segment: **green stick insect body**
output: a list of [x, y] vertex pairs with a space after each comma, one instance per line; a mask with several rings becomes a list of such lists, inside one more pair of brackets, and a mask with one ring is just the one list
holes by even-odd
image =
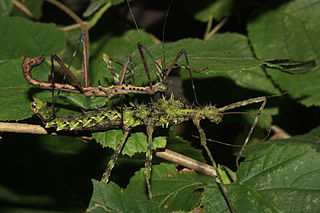
[[[169, 99], [161, 98], [146, 104], [127, 106], [123, 107], [121, 114], [121, 109], [116, 107], [99, 109], [95, 111], [86, 112], [78, 115], [58, 116], [54, 119], [47, 122], [52, 116], [50, 109], [45, 103], [36, 98], [31, 105], [32, 110], [43, 120], [47, 128], [55, 128], [56, 130], [73, 131], [98, 131], [123, 127], [124, 133], [114, 153], [109, 162], [101, 181], [108, 183], [111, 172], [128, 136], [131, 129], [141, 125], [146, 126], [148, 138], [148, 149], [146, 153], [145, 175], [150, 201], [152, 198], [151, 187], [150, 183], [151, 173], [152, 147], [152, 135], [155, 127], [168, 128], [169, 126], [179, 124], [185, 121], [192, 120], [199, 132], [201, 140], [201, 144], [205, 149], [208, 154], [213, 166], [216, 168], [216, 164], [206, 144], [206, 137], [200, 123], [201, 120], [207, 119], [214, 123], [219, 124], [222, 120], [224, 112], [235, 108], [261, 102], [263, 102], [263, 107], [267, 97], [263, 96], [238, 102], [219, 108], [211, 105], [203, 106], [196, 106], [186, 103], [181, 100], [176, 100], [172, 97]], [[256, 123], [252, 124], [254, 129]], [[257, 113], [260, 114], [262, 109]]]
[[88, 112], [78, 115], [58, 116], [53, 120], [46, 122], [51, 117], [50, 108], [46, 106], [46, 103], [36, 98], [32, 105], [32, 109], [45, 123], [47, 128], [54, 128], [58, 131], [62, 130], [69, 131], [79, 131], [88, 130], [95, 131], [121, 127], [122, 123], [121, 122], [122, 118], [126, 128], [133, 128], [140, 125], [152, 125], [156, 127], [163, 127], [167, 128], [171, 125], [175, 125], [191, 119], [209, 119], [210, 121], [219, 124], [222, 120], [223, 112], [214, 106], [208, 105], [203, 107], [199, 106], [195, 106], [187, 104], [180, 100], [176, 100], [171, 97], [170, 99], [161, 98], [148, 104], [143, 104], [136, 106], [127, 106], [123, 107], [123, 113], [120, 112], [120, 108], [106, 108]]

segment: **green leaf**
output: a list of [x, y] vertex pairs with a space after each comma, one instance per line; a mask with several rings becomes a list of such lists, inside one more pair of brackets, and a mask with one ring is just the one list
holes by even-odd
[[[122, 154], [126, 154], [131, 157], [132, 156], [137, 153], [146, 152], [148, 143], [147, 140], [147, 136], [145, 133], [139, 132], [135, 132], [137, 133], [130, 133], [130, 135], [127, 140], [122, 151]], [[123, 135], [122, 130], [109, 130], [109, 131], [93, 133], [93, 137], [100, 143], [105, 147], [109, 147], [113, 149], [115, 149], [120, 140]], [[153, 149], [162, 148], [166, 147], [166, 138], [164, 137], [156, 137], [154, 138], [153, 139]]]
[[[166, 45], [166, 50], [167, 58], [173, 58], [181, 48], [185, 48], [188, 54], [190, 65], [193, 69], [199, 70], [204, 67], [208, 66], [208, 69], [200, 73], [193, 73], [194, 78], [202, 79], [216, 77], [225, 77], [230, 78], [238, 85], [242, 87], [273, 93], [277, 93], [277, 90], [272, 83], [263, 72], [261, 68], [261, 61], [254, 58], [251, 51], [246, 37], [242, 35], [233, 33], [226, 33], [222, 34], [218, 34], [210, 40], [206, 41], [195, 39], [187, 39], [181, 40], [170, 45]], [[185, 70], [180, 73], [185, 80], [191, 77], [189, 75]], [[177, 63], [185, 65], [185, 61], [182, 59]]]
[[86, 212], [100, 213], [105, 212], [137, 212], [141, 213], [146, 212], [160, 212], [160, 208], [156, 206], [145, 198], [141, 198], [137, 197], [133, 194], [126, 193], [118, 186], [112, 182], [108, 184], [102, 183], [95, 180], [92, 180], [94, 188], [93, 190], [93, 194]]
[[86, 10], [83, 14], [84, 17], [88, 17], [90, 16], [98, 10], [105, 4], [109, 2], [108, 0], [92, 0], [89, 2], [91, 2], [89, 6], [88, 6]]
[[22, 56], [27, 57], [43, 56], [45, 57], [49, 56], [54, 53], [58, 53], [64, 48], [65, 44], [65, 37], [63, 31], [59, 30], [55, 25], [51, 24], [44, 24], [36, 23], [20, 18], [11, 18], [5, 17], [0, 19], [0, 28], [2, 29], [0, 32], [0, 38], [1, 36], [0, 45], [1, 49], [0, 54], [0, 59], [18, 59]]
[[0, 17], [8, 16], [10, 12], [12, 9], [13, 5], [11, 0], [4, 0], [0, 2]]
[[310, 146], [316, 150], [318, 152], [320, 152], [320, 126], [318, 126], [318, 127], [312, 130], [308, 133], [307, 134], [294, 136], [288, 139], [282, 139], [270, 140], [267, 142], [257, 144], [253, 146], [248, 146], [244, 154], [247, 155], [251, 153], [259, 150], [264, 149], [272, 144], [280, 145], [293, 144], [306, 144]]
[[[291, 144], [281, 145], [275, 145], [273, 144], [248, 154], [244, 162], [241, 163], [237, 173], [237, 183], [230, 185], [226, 185], [232, 203], [236, 212], [248, 212], [248, 209], [253, 212], [317, 212], [319, 208], [320, 198], [320, 187], [318, 179], [320, 172], [320, 155], [308, 145]], [[202, 203], [205, 207], [205, 212], [212, 212], [213, 210], [219, 212], [229, 212], [226, 202], [220, 193], [220, 189], [217, 184], [208, 184], [204, 193]]]
[[109, 101], [111, 101], [104, 97], [87, 97], [82, 94], [70, 93], [64, 92], [60, 94], [58, 103], [63, 104], [70, 104], [82, 109], [87, 110], [94, 110], [100, 107], [104, 106], [105, 103]]
[[234, 9], [234, 1], [232, 0], [218, 0], [214, 1], [210, 0], [205, 0], [207, 1], [188, 1], [188, 6], [193, 14], [195, 19], [202, 22], [207, 22], [212, 18], [219, 20], [226, 16], [230, 15]]
[[[147, 77], [141, 61], [137, 46], [137, 42], [140, 41], [139, 33], [135, 30], [130, 30], [124, 32], [122, 36], [118, 37], [116, 36], [106, 35], [97, 41], [92, 43], [91, 48], [93, 49], [92, 54], [96, 56], [92, 61], [90, 65], [90, 82], [94, 85], [98, 85], [98, 81], [100, 81], [102, 85], [109, 85], [113, 78], [105, 63], [102, 58], [102, 54], [106, 54], [113, 59], [113, 65], [116, 69], [115, 71], [120, 75], [127, 55], [133, 56], [134, 74], [137, 87], [148, 83]], [[148, 48], [153, 42], [151, 35], [141, 31], [141, 35], [144, 39], [144, 43]], [[145, 54], [145, 55], [149, 63], [148, 63], [152, 80], [156, 79], [154, 68], [149, 57]], [[151, 48], [151, 52], [153, 55], [153, 49]], [[121, 65], [117, 64], [120, 63]], [[109, 81], [108, 83], [107, 78]]]
[[181, 137], [177, 135], [176, 135], [174, 131], [170, 131], [166, 148], [170, 150], [175, 151], [179, 153], [183, 153], [184, 155], [194, 159], [202, 162], [206, 162], [206, 161], [202, 153], [202, 150], [198, 149], [193, 146], [192, 145], [190, 141], [185, 140]]
[[[280, 59], [303, 60], [316, 60], [316, 65], [319, 64], [320, 52], [320, 41], [317, 36], [320, 34], [319, 15], [317, 12], [320, 8], [319, 4], [314, 3], [318, 1], [291, 1], [284, 4], [276, 10], [261, 11], [250, 19], [248, 26], [249, 38], [257, 57], [261, 59]], [[267, 72], [281, 89], [289, 92], [290, 95], [301, 103], [307, 106], [315, 105], [320, 106], [320, 67], [317, 65], [313, 71], [300, 75], [291, 75], [273, 70], [267, 69]]]
[[[30, 108], [31, 97], [37, 92], [40, 92], [35, 96], [42, 97], [50, 95], [48, 91], [41, 90], [29, 85], [25, 78], [23, 77], [21, 68], [22, 60], [20, 59], [16, 59], [14, 60], [8, 60], [0, 64], [0, 120], [21, 120], [32, 116], [33, 114]], [[34, 70], [33, 75], [36, 79], [41, 79], [48, 78], [49, 70], [49, 66], [45, 63]]]
[[[193, 171], [187, 170], [178, 173], [176, 169], [173, 165], [164, 163], [152, 167], [152, 172], [151, 183], [153, 198], [153, 204], [157, 206], [161, 207], [163, 212], [169, 212], [181, 210], [187, 211], [197, 207], [199, 204], [201, 196], [203, 186], [210, 182], [215, 180], [211, 177], [205, 176], [206, 175], [199, 174]], [[144, 169], [139, 170], [141, 171], [135, 173], [135, 174], [131, 179], [129, 184], [127, 187], [126, 192], [134, 195], [138, 198], [143, 198], [147, 199], [146, 186], [144, 176]]]
[[[33, 114], [30, 109], [30, 102], [34, 93], [39, 92], [34, 86], [29, 85], [23, 77], [21, 67], [22, 61], [19, 57], [24, 56], [32, 57], [41, 55], [46, 56], [59, 52], [63, 49], [65, 42], [64, 33], [55, 26], [51, 24], [40, 24], [31, 22], [21, 18], [0, 18], [0, 29], [1, 27], [0, 36], [1, 37], [0, 44], [1, 48], [0, 55], [2, 62], [0, 65], [0, 82], [0, 103], [1, 111], [0, 120], [21, 120], [29, 117]], [[48, 81], [48, 77], [50, 69], [48, 64], [44, 63], [33, 70], [32, 74], [35, 79], [40, 80]], [[40, 89], [40, 97], [48, 97], [49, 93], [44, 92]], [[22, 31], [19, 29], [25, 29]]]

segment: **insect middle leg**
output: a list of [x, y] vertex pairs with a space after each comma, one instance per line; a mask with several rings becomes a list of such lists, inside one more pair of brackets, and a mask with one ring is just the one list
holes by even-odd
[[112, 155], [110, 160], [109, 161], [104, 173], [103, 174], [103, 178], [102, 176], [101, 182], [108, 183], [111, 172], [117, 160], [120, 153], [121, 152], [124, 145], [131, 130], [127, 129], [123, 131], [123, 135], [119, 142], [119, 143], [114, 151], [113, 155]]

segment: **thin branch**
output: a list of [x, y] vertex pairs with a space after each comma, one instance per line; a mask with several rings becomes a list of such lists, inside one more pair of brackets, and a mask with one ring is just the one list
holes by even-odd
[[[160, 152], [156, 152], [156, 156], [163, 159], [170, 161], [199, 172], [212, 177], [216, 177], [216, 173], [214, 168], [211, 166], [178, 153], [167, 149], [165, 149], [165, 151]], [[52, 135], [59, 136], [55, 133], [50, 133], [43, 127], [39, 125], [26, 124], [20, 123], [0, 122], [0, 132], [11, 132], [16, 133], [33, 134], [48, 135]], [[77, 138], [81, 140], [87, 139], [85, 140], [91, 140], [94, 138], [90, 137], [82, 136]]]
[[99, 11], [95, 13], [94, 17], [90, 20], [89, 27], [90, 28], [94, 27], [99, 20], [101, 18], [105, 11], [109, 9], [112, 5], [113, 4], [109, 2], [107, 3], [102, 7], [99, 10]]
[[47, 135], [49, 134], [47, 130], [41, 126], [39, 125], [26, 124], [18, 123], [0, 122], [0, 132], [7, 132], [22, 133], [39, 134], [43, 134]]
[[166, 151], [160, 152], [156, 152], [156, 156], [169, 161], [174, 162], [180, 165], [194, 170], [204, 174], [212, 177], [216, 177], [217, 175], [215, 170], [214, 167], [213, 167], [209, 165], [193, 159], [191, 158], [178, 153], [167, 149], [164, 150]]
[[[84, 21], [71, 10], [68, 7], [61, 3], [56, 0], [45, 0], [56, 6], [63, 11], [72, 18], [76, 22], [81, 26], [82, 31], [85, 35], [85, 39], [87, 50], [87, 55], [89, 55], [89, 33], [88, 26], [87, 22]], [[87, 66], [89, 66], [89, 58], [88, 56], [86, 62]], [[86, 72], [85, 75], [86, 76], [87, 76]]]
[[25, 5], [21, 3], [16, 0], [12, 0], [12, 3], [19, 9], [29, 17], [32, 19], [35, 19], [34, 15], [32, 13]]
[[225, 24], [228, 19], [227, 17], [225, 18], [220, 22], [207, 34], [205, 34], [204, 39], [204, 40], [208, 40], [209, 39], [218, 31], [219, 31], [220, 28]]
[[67, 26], [61, 27], [59, 28], [66, 32], [69, 31], [79, 28], [81, 28], [81, 25], [78, 23], [70, 25]]
[[208, 35], [212, 27], [213, 20], [213, 16], [211, 14], [207, 23], [206, 31], [205, 32], [204, 39], [206, 36], [207, 35]]

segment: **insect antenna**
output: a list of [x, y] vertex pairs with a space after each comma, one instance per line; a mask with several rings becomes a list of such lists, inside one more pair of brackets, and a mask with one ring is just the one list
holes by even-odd
[[[167, 21], [169, 13], [170, 10], [173, 4], [174, 0], [171, 0], [167, 10], [165, 16], [163, 27], [162, 36], [162, 55], [163, 67], [162, 71], [163, 81], [165, 81], [170, 73], [173, 69], [180, 57], [184, 54], [187, 67], [186, 65], [186, 67], [189, 73], [192, 89], [193, 90], [194, 102], [198, 105], [200, 105], [198, 101], [198, 100], [194, 83], [191, 71], [193, 70], [190, 68], [189, 61], [188, 59], [186, 50], [182, 49], [179, 52], [169, 67], [168, 71], [166, 67], [165, 50], [165, 34]], [[204, 71], [206, 69], [205, 67]]]
[[145, 70], [148, 77], [148, 80], [151, 88], [152, 88], [152, 84], [148, 67], [146, 63], [145, 57], [142, 50], [143, 50], [148, 54], [152, 61], [157, 71], [159, 76], [162, 76], [161, 70], [162, 70], [161, 66], [159, 64], [154, 58], [151, 54], [148, 49], [144, 44], [145, 43], [140, 30], [136, 21], [132, 10], [130, 5], [129, 0], [126, 0], [126, 2], [128, 6], [129, 11], [135, 26], [140, 37], [141, 42], [139, 42], [137, 43], [140, 55], [141, 55], [142, 61], [144, 65]]

